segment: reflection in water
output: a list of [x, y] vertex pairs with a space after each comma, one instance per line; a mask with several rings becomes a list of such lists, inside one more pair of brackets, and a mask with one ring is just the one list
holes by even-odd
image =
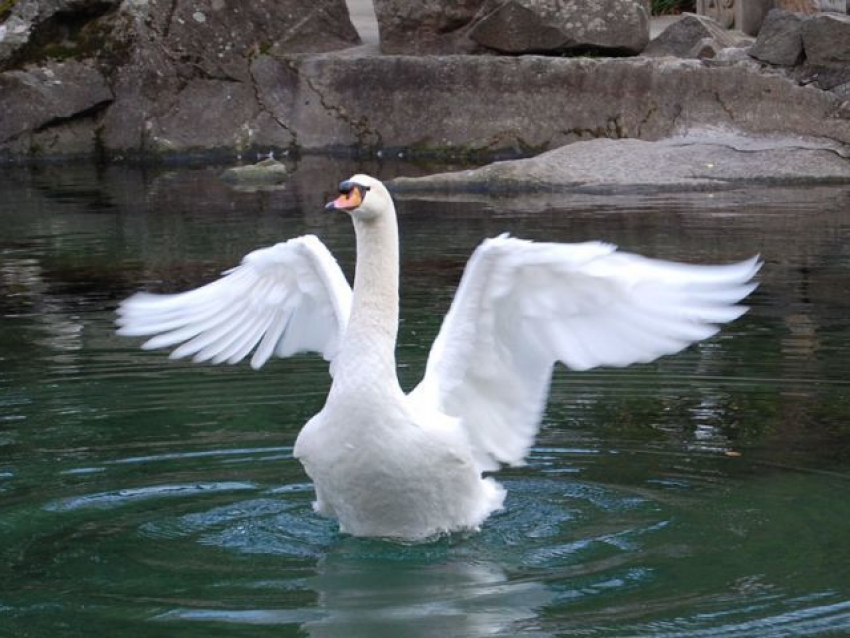
[[386, 550], [365, 556], [352, 555], [338, 549], [319, 561], [316, 576], [307, 580], [305, 584], [319, 594], [317, 607], [322, 613], [321, 618], [304, 623], [303, 628], [313, 638], [348, 636], [359, 638], [403, 636], [414, 638], [444, 638], [448, 636], [470, 636], [511, 635], [517, 622], [529, 626], [539, 610], [555, 598], [544, 584], [536, 581], [510, 580], [499, 566], [493, 563], [467, 563], [449, 559], [427, 564], [409, 564], [384, 557]]
[[[274, 362], [264, 372], [176, 363], [114, 338], [114, 306], [139, 285], [165, 292], [208, 282], [252, 249], [307, 232], [321, 234], [350, 277], [355, 248], [349, 223], [321, 211], [339, 176], [383, 169], [309, 159], [300, 164], [282, 190], [236, 193], [217, 181], [218, 170], [63, 167], [0, 171], [0, 577], [0, 635], [53, 638], [60, 635], [283, 636], [479, 636], [696, 637], [834, 636], [850, 634], [850, 300], [849, 189], [760, 190], [647, 198], [540, 197], [535, 200], [400, 201], [403, 267], [399, 373], [406, 388], [415, 383], [469, 253], [482, 238], [508, 231], [517, 236], [565, 241], [605, 238], [635, 252], [707, 262], [733, 260], [760, 251], [766, 262], [751, 313], [708, 342], [648, 366], [555, 375], [544, 427], [528, 467], [505, 470], [508, 504], [477, 533], [409, 546], [344, 537], [311, 510], [312, 488], [290, 451], [299, 427], [322, 406], [329, 380], [325, 362], [308, 358]], [[382, 177], [419, 168], [385, 166]]]
[[[44, 278], [42, 267], [37, 259], [6, 257], [0, 251], [0, 293], [8, 306], [3, 312], [6, 317], [26, 317], [34, 319], [42, 328], [43, 336], [37, 339], [37, 343], [55, 351], [53, 361], [60, 366], [74, 366], [77, 360], [72, 354], [82, 348], [81, 334], [83, 326], [78, 319], [66, 311], [61, 300], [50, 293], [48, 285]], [[78, 368], [63, 368], [68, 372], [78, 372]]]

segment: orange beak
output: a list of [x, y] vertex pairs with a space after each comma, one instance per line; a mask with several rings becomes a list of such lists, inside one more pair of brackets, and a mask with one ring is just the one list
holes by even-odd
[[343, 193], [335, 200], [326, 205], [326, 209], [331, 210], [345, 210], [349, 211], [358, 208], [362, 202], [362, 196], [360, 188], [355, 186], [348, 191]]

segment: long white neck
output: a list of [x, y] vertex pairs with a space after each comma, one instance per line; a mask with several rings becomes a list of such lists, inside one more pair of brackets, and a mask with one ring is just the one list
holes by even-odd
[[373, 221], [355, 221], [357, 256], [351, 314], [342, 346], [337, 360], [335, 378], [342, 378], [344, 369], [359, 377], [377, 375], [386, 383], [397, 384], [395, 353], [399, 312], [399, 254], [397, 221], [394, 208]]

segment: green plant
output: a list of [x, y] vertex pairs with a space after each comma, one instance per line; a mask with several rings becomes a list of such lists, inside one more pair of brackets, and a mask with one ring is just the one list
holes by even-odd
[[695, 12], [695, 0], [651, 0], [651, 9], [652, 15], [675, 15], [684, 12]]
[[17, 3], [18, 0], [0, 0], [0, 23], [5, 22], [11, 13], [12, 10]]

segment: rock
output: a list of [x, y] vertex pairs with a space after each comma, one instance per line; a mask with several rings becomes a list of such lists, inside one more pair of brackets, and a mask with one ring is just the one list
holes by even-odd
[[[123, 0], [18, 0], [11, 3], [10, 15], [0, 27], [0, 69], [20, 63], [22, 58], [63, 57], [82, 54], [87, 58], [96, 44], [88, 40], [89, 33], [83, 33], [88, 23], [115, 10]], [[42, 56], [44, 48], [50, 49], [54, 56]]]
[[850, 16], [824, 13], [813, 16], [804, 22], [802, 32], [803, 46], [807, 61], [810, 65], [837, 66], [843, 66], [850, 65]]
[[250, 84], [201, 78], [190, 80], [174, 97], [168, 108], [162, 110], [157, 118], [146, 122], [145, 132], [150, 149], [159, 152], [166, 152], [174, 150], [191, 151], [197, 149], [224, 147], [243, 151], [253, 145], [249, 128], [258, 116], [259, 111], [254, 90]]
[[714, 59], [721, 49], [725, 48], [720, 45], [712, 38], [703, 38], [694, 46], [686, 57], [697, 59]]
[[640, 0], [602, 0], [592, 3], [557, 0], [505, 0], [477, 20], [469, 32], [470, 38], [486, 48], [505, 53], [517, 54], [528, 53], [559, 53], [577, 50], [592, 50], [636, 54], [641, 52], [649, 40], [649, 15], [646, 5]]
[[470, 53], [481, 48], [468, 38], [468, 31], [473, 20], [490, 0], [459, 0], [451, 2], [440, 0], [374, 0], [374, 6], [379, 28], [381, 52], [385, 53], [418, 54]]
[[[535, 56], [380, 56], [353, 52], [287, 57], [257, 56], [249, 66], [250, 82], [155, 72], [171, 68], [168, 56], [159, 48], [139, 48], [104, 93], [113, 102], [96, 102], [93, 110], [84, 109], [74, 121], [90, 125], [87, 139], [77, 127], [74, 136], [53, 136], [49, 153], [63, 155], [65, 139], [76, 154], [81, 139], [96, 140], [89, 152], [108, 158], [214, 155], [219, 159], [262, 150], [357, 153], [365, 157], [404, 151], [407, 156], [479, 157], [530, 155], [573, 142], [598, 138], [659, 139], [696, 126], [731, 126], [751, 134], [812, 135], [850, 143], [850, 116], [837, 95], [799, 82], [773, 70], [765, 73], [757, 62], [721, 66], [705, 61], [668, 58], [558, 58]], [[848, 82], [841, 73], [818, 73], [818, 79], [831, 77], [828, 89]], [[0, 142], [8, 157], [26, 152], [20, 144]], [[51, 123], [47, 130], [58, 131], [69, 121]], [[13, 97], [4, 89], [0, 101], [7, 105]], [[23, 90], [17, 79], [12, 92]]]
[[837, 86], [832, 89], [833, 93], [843, 100], [850, 101], [850, 82], [848, 82]]
[[709, 17], [686, 13], [682, 18], [674, 22], [648, 44], [641, 54], [651, 57], [672, 56], [684, 58], [693, 58], [714, 57], [719, 50], [726, 48], [742, 46], [746, 44], [746, 40], [725, 29], [717, 22]]
[[802, 15], [775, 9], [770, 11], [759, 33], [755, 43], [750, 50], [750, 55], [755, 58], [768, 63], [777, 65], [792, 66], [799, 64], [803, 57], [803, 40], [802, 35], [805, 19]]
[[320, 0], [309, 4], [295, 0], [272, 2], [238, 2], [234, 0], [197, 0], [190, 2], [175, 0], [21, 0], [14, 2], [0, 39], [0, 65], [19, 64], [55, 57], [102, 57], [119, 39], [121, 46], [158, 46], [166, 49], [174, 61], [180, 61], [213, 76], [245, 78], [248, 59], [260, 53], [282, 52], [289, 53], [329, 51], [358, 44], [359, 38], [349, 19], [345, 0]]
[[721, 65], [742, 64], [756, 64], [749, 54], [749, 47], [728, 47], [719, 50], [716, 54], [712, 61], [715, 64]]
[[[158, 13], [167, 17], [161, 28], [154, 30], [159, 46], [165, 46], [182, 65], [190, 65], [207, 77], [230, 80], [249, 81], [249, 62], [261, 53], [270, 55], [329, 51], [360, 44], [360, 39], [349, 19], [344, 0], [325, 0], [309, 3], [297, 0], [266, 2], [246, 2], [231, 0], [195, 0], [191, 2], [173, 2], [169, 0], [150, 0], [151, 4], [158, 7]], [[166, 15], [166, 5], [175, 5]]]
[[837, 115], [840, 103], [835, 96], [812, 87], [802, 87], [778, 73], [765, 74], [755, 65], [707, 66], [696, 60], [636, 58], [569, 58], [469, 56], [420, 57], [406, 56], [373, 56], [354, 59], [335, 56], [300, 58], [280, 80], [292, 87], [294, 110], [275, 113], [297, 136], [300, 149], [406, 149], [409, 154], [532, 154], [572, 142], [600, 137], [654, 139], [669, 136], [681, 129], [710, 124], [733, 126], [752, 134], [767, 133], [818, 136], [850, 143], [850, 122]]
[[847, 0], [775, 0], [775, 8], [780, 10], [807, 15], [811, 15], [822, 12], [835, 12], [845, 14], [847, 13]]
[[443, 192], [448, 193], [486, 193], [491, 194], [563, 191], [600, 194], [641, 192], [719, 190], [754, 184], [850, 184], [850, 147], [797, 138], [754, 138], [738, 134], [704, 130], [687, 136], [652, 142], [636, 140], [596, 140], [572, 144], [529, 159], [499, 162], [476, 169], [417, 178], [398, 178], [392, 182], [392, 189], [399, 193]]
[[527, 53], [560, 53], [568, 51], [593, 50], [637, 54], [645, 47], [649, 36], [649, 12], [643, 0], [601, 0], [589, 4], [571, 0], [465, 0], [449, 3], [432, 0], [374, 0], [381, 38], [381, 50], [385, 53], [419, 54], [476, 53], [491, 51], [514, 54]]
[[287, 178], [288, 172], [284, 164], [272, 158], [267, 158], [255, 164], [230, 168], [224, 171], [221, 176], [222, 180], [231, 184], [248, 185], [261, 185], [278, 184], [284, 182]]
[[96, 111], [105, 108], [114, 98], [103, 75], [91, 65], [79, 62], [68, 61], [63, 63], [49, 63], [45, 67], [0, 73], [0, 146], [17, 137], [35, 133], [72, 119], [92, 116]]
[[709, 17], [717, 21], [723, 28], [736, 30], [751, 36], [757, 35], [765, 17], [774, 4], [774, 0], [696, 0], [696, 10], [697, 14]]
[[[264, 146], [292, 144], [292, 137], [266, 109], [252, 73], [252, 64], [260, 58], [277, 55], [327, 51], [360, 43], [343, 0], [244, 2], [232, 0], [21, 0], [15, 3], [0, 35], [0, 64], [17, 69], [55, 65], [57, 59], [90, 59], [102, 73], [109, 88], [111, 104], [91, 120], [92, 153], [103, 151], [111, 155], [141, 155], [226, 148], [238, 151], [250, 147], [260, 136]], [[75, 92], [85, 92], [90, 83], [81, 83]], [[104, 102], [96, 91], [88, 101]], [[11, 31], [19, 32], [17, 39], [8, 39]]]
[[816, 66], [808, 64], [803, 65], [787, 69], [788, 76], [801, 85], [815, 86], [825, 91], [831, 91], [839, 86], [850, 82], [850, 65], [844, 66]]

